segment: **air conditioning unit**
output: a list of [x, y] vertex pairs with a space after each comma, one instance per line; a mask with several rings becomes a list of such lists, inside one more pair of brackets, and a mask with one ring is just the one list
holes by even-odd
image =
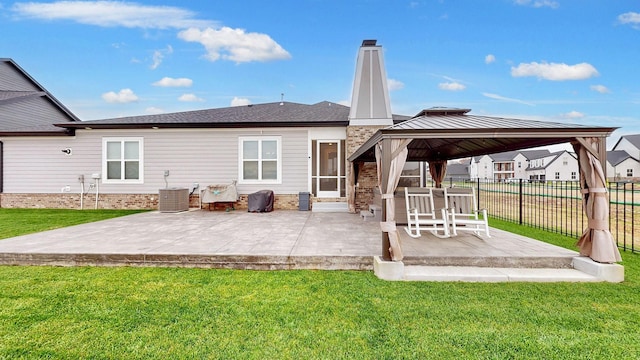
[[159, 212], [174, 212], [189, 211], [189, 190], [186, 188], [168, 188], [164, 189], [159, 189]]

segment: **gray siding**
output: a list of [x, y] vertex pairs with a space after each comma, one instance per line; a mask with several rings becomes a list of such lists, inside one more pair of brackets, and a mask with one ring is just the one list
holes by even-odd
[[[43, 97], [32, 97], [27, 99], [22, 99], [2, 106], [2, 120], [0, 123], [0, 130], [17, 130], [24, 129], [31, 126], [35, 126], [58, 123], [64, 123], [69, 121], [69, 117], [65, 114], [50, 101]], [[63, 129], [59, 129], [61, 132]]]
[[[100, 193], [157, 193], [158, 189], [165, 187], [163, 172], [169, 169], [170, 175], [167, 179], [170, 187], [190, 187], [196, 182], [203, 187], [210, 184], [225, 184], [238, 178], [238, 140], [240, 136], [276, 135], [282, 138], [282, 166], [283, 172], [281, 184], [238, 185], [239, 192], [245, 194], [268, 188], [279, 194], [296, 194], [301, 191], [308, 191], [308, 129], [203, 129], [143, 130], [78, 130], [75, 137], [35, 138], [0, 138], [4, 145], [4, 193], [61, 193], [67, 185], [72, 193], [80, 193], [79, 175], [85, 175], [85, 192], [93, 173], [102, 173], [102, 138], [107, 137], [142, 137], [144, 141], [144, 184], [99, 184]], [[72, 148], [72, 156], [66, 155], [60, 150]]]
[[23, 74], [12, 65], [8, 62], [0, 61], [0, 90], [25, 91], [39, 91], [43, 90], [33, 84], [32, 82], [25, 78]]

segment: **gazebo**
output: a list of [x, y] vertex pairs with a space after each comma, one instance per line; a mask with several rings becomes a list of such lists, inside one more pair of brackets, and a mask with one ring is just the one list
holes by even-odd
[[[588, 221], [588, 226], [578, 243], [581, 254], [601, 263], [612, 263], [621, 261], [620, 253], [608, 227], [609, 205], [606, 193], [606, 138], [617, 128], [569, 124], [485, 116], [469, 115], [470, 109], [444, 108], [430, 108], [403, 122], [378, 130], [348, 158], [352, 168], [348, 185], [353, 195], [359, 168], [364, 162], [377, 162], [378, 183], [382, 196], [382, 260], [401, 261], [403, 257], [396, 230], [393, 195], [396, 189], [400, 175], [406, 161], [427, 161], [436, 187], [440, 187], [445, 176], [447, 161], [467, 157], [566, 143], [571, 143], [578, 157], [580, 169], [580, 182], [584, 206]], [[356, 200], [351, 196], [349, 200], [353, 204]]]

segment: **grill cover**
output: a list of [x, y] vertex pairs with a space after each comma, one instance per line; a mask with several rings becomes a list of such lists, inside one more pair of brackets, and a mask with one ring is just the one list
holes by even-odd
[[274, 197], [273, 191], [269, 190], [262, 190], [248, 195], [248, 212], [269, 212], [273, 211]]

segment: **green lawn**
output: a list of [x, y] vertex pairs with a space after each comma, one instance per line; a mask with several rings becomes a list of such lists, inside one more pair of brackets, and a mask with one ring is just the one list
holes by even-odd
[[[620, 284], [538, 283], [500, 283], [496, 284], [409, 282], [387, 282], [379, 280], [370, 272], [344, 271], [247, 271], [168, 268], [34, 267], [0, 267], [0, 358], [87, 358], [96, 359], [129, 358], [310, 359], [360, 358], [371, 359], [466, 359], [488, 358], [493, 359], [632, 359], [640, 357], [640, 256], [623, 252], [626, 281]], [[571, 247], [574, 240], [554, 234], [519, 228], [530, 236], [542, 236], [557, 244]], [[492, 220], [492, 225], [513, 230], [519, 227]]]
[[116, 217], [141, 212], [137, 210], [81, 210], [39, 209], [10, 209], [0, 208], [0, 239], [31, 233], [53, 229]]

